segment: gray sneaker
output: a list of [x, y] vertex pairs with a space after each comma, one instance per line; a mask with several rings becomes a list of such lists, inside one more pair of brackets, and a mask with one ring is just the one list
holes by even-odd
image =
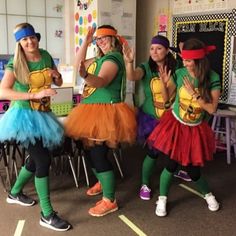
[[16, 195], [15, 196], [9, 193], [7, 199], [6, 198], [7, 203], [14, 204], [18, 204], [24, 206], [33, 206], [36, 202], [36, 201], [26, 195], [21, 192]]
[[45, 217], [42, 213], [42, 216], [40, 220], [40, 225], [47, 228], [57, 231], [66, 231], [73, 227], [66, 221], [62, 219], [58, 216], [56, 212], [52, 212], [49, 216]]

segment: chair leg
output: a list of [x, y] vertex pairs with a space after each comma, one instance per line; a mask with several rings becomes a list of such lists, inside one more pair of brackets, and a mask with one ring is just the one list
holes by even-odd
[[212, 126], [211, 127], [213, 131], [215, 130], [216, 126], [217, 116], [215, 116], [213, 117]]
[[84, 153], [85, 152], [81, 151], [81, 155], [83, 166], [86, 179], [87, 186], [89, 186], [90, 185], [88, 175], [86, 163]]
[[235, 124], [236, 120], [235, 119], [231, 119], [233, 120], [230, 120], [231, 134], [231, 145], [233, 145], [234, 151], [234, 156], [236, 159], [236, 135]]
[[122, 170], [118, 159], [118, 156], [115, 149], [112, 150], [113, 154], [114, 157], [118, 168], [121, 176], [123, 179], [124, 177]]
[[6, 178], [4, 181], [3, 178], [1, 178], [2, 180], [3, 185], [5, 189], [5, 191], [8, 191], [11, 187], [11, 181], [9, 169], [9, 165], [8, 164], [6, 152], [4, 144], [1, 143], [1, 154], [4, 164], [5, 171], [6, 173]]
[[225, 120], [226, 124], [226, 138], [227, 154], [227, 164], [231, 164], [231, 139], [230, 135], [231, 137], [230, 124], [230, 118], [227, 117]]
[[68, 153], [67, 156], [69, 161], [70, 167], [72, 172], [76, 187], [78, 188], [78, 183], [74, 168], [71, 158], [71, 157]]

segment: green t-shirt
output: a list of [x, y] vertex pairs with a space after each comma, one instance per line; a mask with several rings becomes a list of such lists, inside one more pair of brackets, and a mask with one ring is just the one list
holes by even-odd
[[[37, 62], [27, 62], [28, 67], [30, 72], [36, 71], [40, 71], [46, 68], [53, 68], [54, 64], [53, 60], [49, 53], [45, 50], [41, 49], [39, 49], [41, 56], [41, 60]], [[28, 92], [29, 90], [29, 84], [23, 84], [16, 80], [14, 84], [13, 88], [15, 91], [24, 92]], [[13, 101], [11, 102], [11, 106], [26, 108], [30, 108], [30, 105], [28, 100], [16, 100], [18, 101]], [[6, 69], [9, 70], [13, 71], [13, 59], [15, 58], [11, 57], [7, 65], [6, 64]]]
[[124, 97], [125, 79], [125, 69], [123, 57], [121, 53], [119, 52], [110, 52], [100, 58], [98, 58], [88, 67], [88, 72], [95, 75], [98, 75], [103, 63], [106, 61], [111, 61], [115, 63], [118, 67], [118, 71], [116, 76], [106, 87], [98, 88], [86, 85], [83, 92], [83, 96], [82, 103], [88, 104], [99, 103], [118, 103], [124, 100], [123, 95]]
[[[191, 125], [195, 125], [201, 123], [201, 122], [205, 117], [207, 112], [201, 108], [196, 99], [193, 98], [187, 91], [183, 85], [183, 78], [187, 76], [194, 85], [196, 91], [198, 91], [198, 79], [191, 77], [188, 72], [186, 68], [181, 68], [176, 71], [176, 80], [172, 80], [176, 83], [177, 89], [175, 101], [173, 105], [173, 112], [176, 118], [184, 123]], [[220, 80], [219, 76], [216, 72], [212, 71], [210, 71], [210, 90], [220, 90], [221, 88]]]

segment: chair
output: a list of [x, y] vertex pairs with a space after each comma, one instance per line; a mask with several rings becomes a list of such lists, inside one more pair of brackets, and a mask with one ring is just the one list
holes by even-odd
[[3, 184], [5, 190], [8, 191], [6, 190], [10, 189], [11, 185], [11, 181], [9, 167], [7, 158], [6, 149], [6, 143], [0, 143], [0, 160], [3, 160], [5, 172], [6, 174], [6, 179], [1, 175], [2, 184]]
[[21, 167], [24, 163], [25, 159], [25, 149], [20, 146], [16, 141], [10, 141], [12, 142], [7, 141], [6, 142], [0, 143], [0, 161], [1, 159], [3, 160], [6, 177], [5, 179], [2, 175], [1, 177], [3, 184], [4, 187], [6, 191], [10, 189], [13, 177], [13, 172], [14, 172], [16, 179], [18, 175], [18, 168], [17, 164], [19, 164], [19, 161], [16, 159], [20, 157], [21, 159]]
[[80, 171], [81, 161], [82, 159], [83, 168], [85, 175], [87, 187], [88, 186], [90, 185], [88, 174], [87, 166], [85, 158], [85, 153], [82, 142], [78, 141], [75, 141], [75, 147], [76, 151], [74, 152], [77, 154], [74, 154], [78, 157], [77, 168], [77, 176], [79, 180], [80, 176]]
[[[72, 174], [74, 179], [75, 185], [78, 189], [78, 182], [75, 170], [72, 159], [73, 159], [74, 155], [73, 151], [72, 140], [68, 138], [66, 138], [63, 146], [61, 147], [63, 148], [59, 148], [53, 151], [51, 154], [55, 163], [55, 173], [62, 172], [64, 167], [64, 162], [63, 157], [66, 157], [69, 163]], [[60, 158], [59, 160], [55, 161], [56, 158]], [[61, 163], [58, 163], [59, 162]]]
[[[236, 117], [236, 113], [230, 110], [226, 109], [219, 109], [213, 114], [212, 129], [215, 134], [216, 143], [216, 147], [227, 151], [227, 164], [231, 164], [231, 147], [233, 144], [234, 155], [236, 155], [236, 134], [235, 125]], [[219, 140], [224, 144], [226, 145], [224, 147], [220, 146], [217, 144]]]
[[[78, 141], [75, 141], [76, 148], [77, 152], [78, 159], [77, 174], [79, 180], [80, 173], [81, 159], [82, 161], [83, 167], [86, 179], [87, 186], [90, 186], [90, 183], [88, 175], [88, 170], [86, 160], [85, 154], [86, 155], [83, 147], [82, 142]], [[119, 172], [121, 176], [121, 178], [124, 178], [124, 175], [121, 167], [120, 162], [122, 159], [122, 152], [120, 146], [119, 148], [110, 150], [112, 151], [112, 156], [114, 157], [116, 165], [117, 165]]]

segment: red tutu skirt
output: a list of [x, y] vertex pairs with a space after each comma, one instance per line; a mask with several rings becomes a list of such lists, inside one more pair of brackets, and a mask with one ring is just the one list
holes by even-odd
[[85, 146], [92, 146], [96, 144], [106, 143], [109, 147], [114, 148], [123, 143], [132, 144], [134, 143], [136, 139], [137, 127], [135, 113], [134, 109], [130, 108], [126, 103], [117, 103], [113, 104], [78, 104], [70, 113], [65, 121], [65, 129], [66, 135], [75, 139], [76, 140], [82, 140]]
[[188, 126], [181, 123], [174, 117], [171, 110], [166, 112], [160, 120], [160, 122], [149, 136], [147, 141], [149, 146], [154, 149], [156, 149], [166, 154], [172, 159], [176, 161], [183, 166], [186, 166], [190, 164], [196, 166], [203, 166], [205, 161], [209, 161], [213, 159], [213, 154], [215, 151], [215, 143], [214, 134], [208, 123], [204, 121], [200, 124], [196, 126]]

